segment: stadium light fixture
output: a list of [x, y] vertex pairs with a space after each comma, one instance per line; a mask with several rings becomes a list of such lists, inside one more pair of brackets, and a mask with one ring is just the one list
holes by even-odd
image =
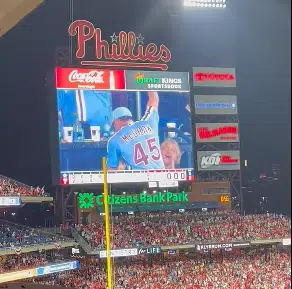
[[221, 9], [226, 8], [226, 0], [183, 0], [183, 3], [184, 7], [201, 8], [217, 9]]

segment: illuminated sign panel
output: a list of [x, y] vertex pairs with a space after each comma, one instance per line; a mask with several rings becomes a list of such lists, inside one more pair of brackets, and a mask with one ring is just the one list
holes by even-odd
[[235, 115], [238, 113], [237, 102], [237, 97], [233, 95], [194, 95], [195, 114], [200, 115]]
[[20, 206], [21, 205], [21, 201], [20, 197], [0, 197], [0, 207], [16, 206]]
[[85, 89], [108, 90], [125, 90], [125, 74], [123, 70], [112, 70], [84, 69], [78, 68], [74, 69], [68, 68], [56, 68], [56, 76], [57, 74], [56, 83], [56, 88], [67, 89]]
[[[110, 250], [110, 257], [114, 258], [121, 257], [137, 256], [138, 254], [138, 248], [130, 248], [128, 249], [116, 249]], [[107, 256], [107, 251], [103, 250], [102, 249], [99, 253], [100, 258], [106, 258]]]
[[220, 202], [223, 203], [229, 203], [230, 201], [230, 196], [228, 195], [224, 195], [220, 196]]
[[234, 170], [240, 170], [240, 155], [239, 151], [198, 151], [197, 154], [198, 171], [214, 171], [227, 170], [225, 171]]
[[[171, 59], [171, 51], [163, 44], [159, 46], [153, 43], [151, 43], [144, 45], [145, 38], [140, 33], [138, 36], [133, 32], [126, 32], [122, 31], [109, 37], [111, 41], [104, 40], [102, 36], [102, 32], [100, 28], [96, 28], [91, 22], [84, 20], [77, 20], [70, 24], [68, 31], [70, 37], [76, 37], [77, 45], [76, 57], [81, 59], [81, 65], [88, 66], [111, 67], [124, 67], [147, 68], [163, 70], [168, 70], [168, 64]], [[86, 48], [94, 44], [95, 46], [95, 60], [86, 60]]]
[[196, 124], [196, 141], [199, 143], [205, 143], [226, 142], [239, 142], [239, 137], [238, 124], [236, 123], [200, 123]]
[[209, 67], [194, 67], [193, 70], [193, 83], [195, 87], [236, 87], [236, 81], [235, 68], [229, 68]]
[[75, 260], [74, 261], [64, 262], [65, 263], [51, 264], [45, 266], [29, 269], [16, 271], [5, 273], [0, 274], [0, 283], [3, 283], [13, 281], [41, 276], [45, 275], [50, 274], [72, 270], [75, 270], [79, 268], [79, 262]]
[[188, 73], [132, 71], [68, 68], [56, 68], [57, 107], [55, 127], [58, 140], [59, 162], [58, 180], [60, 185], [103, 183], [103, 175], [101, 166], [102, 158], [107, 157], [108, 177], [108, 183], [124, 183], [186, 181], [193, 180], [192, 137], [191, 115], [188, 108], [190, 104], [189, 91]]
[[126, 85], [128, 90], [145, 91], [151, 90], [158, 91], [162, 90], [163, 91], [184, 91], [189, 92], [189, 77], [188, 73], [182, 72], [168, 72], [167, 78], [164, 72], [147, 71], [143, 72], [135, 71], [126, 71]]
[[[138, 195], [109, 195], [108, 200], [109, 205], [117, 206], [130, 205], [141, 205], [158, 204], [175, 203], [179, 203], [188, 202], [188, 194], [184, 192], [179, 193], [165, 192], [159, 192], [155, 194], [147, 194], [141, 193]], [[103, 206], [103, 195], [94, 196], [93, 193], [80, 193], [78, 196], [78, 203], [80, 209], [88, 209], [92, 208], [96, 205], [99, 206]]]

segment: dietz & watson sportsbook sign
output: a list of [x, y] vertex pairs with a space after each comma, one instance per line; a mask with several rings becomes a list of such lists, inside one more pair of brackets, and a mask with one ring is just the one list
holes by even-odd
[[[147, 194], [141, 193], [138, 195], [115, 195], [113, 194], [108, 196], [108, 201], [109, 205], [119, 206], [128, 205], [141, 205], [154, 204], [177, 203], [183, 203], [188, 202], [188, 194], [184, 192], [179, 193], [165, 192], [159, 192], [155, 194]], [[78, 204], [80, 209], [91, 209], [95, 206], [103, 206], [103, 195], [94, 196], [93, 193], [78, 193]]]
[[[94, 26], [91, 22], [84, 20], [77, 20], [70, 24], [68, 31], [69, 35], [77, 38], [77, 46], [76, 57], [82, 59], [81, 64], [85, 66], [112, 67], [124, 67], [147, 68], [162, 70], [168, 70], [168, 64], [171, 59], [171, 51], [163, 44], [158, 47], [155, 43], [151, 43], [144, 45], [144, 37], [140, 34], [137, 36], [133, 31], [127, 32], [122, 31], [109, 37], [112, 39], [109, 41], [103, 39], [101, 29]], [[85, 60], [87, 47], [95, 43], [95, 60]]]

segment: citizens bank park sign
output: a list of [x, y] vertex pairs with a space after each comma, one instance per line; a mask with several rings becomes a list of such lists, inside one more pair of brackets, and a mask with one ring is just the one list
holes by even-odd
[[238, 151], [199, 151], [197, 152], [197, 156], [198, 170], [201, 171], [224, 171], [240, 170], [240, 152]]
[[238, 125], [237, 123], [200, 123], [196, 124], [196, 141], [199, 143], [209, 143], [230, 142], [239, 142], [239, 138]]
[[[108, 67], [147, 68], [166, 71], [171, 58], [171, 52], [166, 46], [162, 44], [158, 46], [153, 43], [144, 44], [145, 38], [140, 34], [137, 36], [133, 31], [127, 32], [122, 31], [109, 37], [110, 41], [103, 39], [101, 29], [94, 26], [91, 22], [84, 20], [77, 20], [70, 24], [68, 31], [70, 37], [76, 37], [77, 45], [76, 57], [81, 60], [81, 65], [86, 66]], [[86, 56], [86, 48], [93, 45], [95, 46], [95, 59], [91, 60], [85, 60]]]

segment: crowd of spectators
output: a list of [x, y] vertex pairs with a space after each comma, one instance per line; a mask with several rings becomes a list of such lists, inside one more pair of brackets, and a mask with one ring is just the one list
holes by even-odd
[[47, 251], [41, 250], [42, 251], [30, 252], [32, 253], [14, 254], [10, 255], [0, 256], [0, 274], [12, 271], [22, 270], [30, 268], [34, 268], [38, 266], [42, 266], [51, 263], [55, 263], [64, 260], [64, 255], [60, 252], [56, 250]]
[[[222, 242], [243, 240], [247, 241], [249, 240], [286, 238], [291, 236], [291, 219], [283, 216], [274, 214], [250, 215], [243, 215], [233, 212], [221, 212], [205, 213], [190, 212], [186, 213], [157, 213], [130, 215], [121, 215], [112, 217], [112, 247], [116, 248], [120, 247], [125, 248], [156, 245], [162, 245], [162, 246], [212, 241], [217, 242]], [[104, 222], [101, 218], [100, 220], [89, 225], [76, 225], [75, 228], [84, 239], [90, 244], [92, 248], [104, 248]]]
[[42, 255], [37, 252], [37, 253], [24, 254], [18, 255], [14, 255], [16, 254], [1, 257], [0, 268], [0, 273], [4, 273], [6, 272], [20, 270], [30, 268], [35, 266], [39, 266], [44, 265], [48, 263], [48, 261], [45, 255]]
[[35, 188], [31, 186], [28, 186], [10, 178], [6, 177], [0, 175], [0, 196], [45, 196], [44, 187], [40, 188], [40, 187]]
[[22, 247], [31, 246], [38, 246], [42, 244], [46, 244], [50, 243], [55, 244], [60, 244], [58, 243], [68, 240], [62, 236], [50, 234], [31, 228], [6, 222], [0, 221], [0, 250], [7, 249], [7, 248], [12, 249], [14, 248], [18, 250]]
[[[260, 250], [250, 250], [249, 252], [243, 251], [238, 251], [225, 253], [223, 258], [220, 254], [216, 255], [210, 260], [207, 254], [199, 254], [191, 257], [187, 255], [166, 258], [163, 260], [157, 260], [150, 264], [147, 260], [130, 258], [114, 264], [114, 289], [226, 289], [291, 289], [291, 251], [280, 251], [272, 250], [268, 252], [263, 252]], [[102, 289], [106, 288], [106, 275], [104, 266], [96, 264], [81, 264], [80, 270], [57, 274], [46, 277], [33, 280], [33, 282], [53, 286], [59, 285], [72, 288], [93, 289]]]

